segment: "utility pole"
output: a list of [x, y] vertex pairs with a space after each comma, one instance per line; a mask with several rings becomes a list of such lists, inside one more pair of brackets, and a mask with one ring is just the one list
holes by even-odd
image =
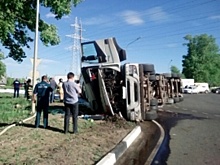
[[82, 25], [80, 20], [80, 24], [79, 22], [77, 16], [75, 19], [75, 23], [70, 25], [73, 27], [74, 27], [74, 34], [68, 35], [66, 35], [66, 36], [74, 39], [73, 46], [70, 46], [68, 49], [72, 50], [72, 62], [70, 66], [70, 70], [74, 72], [77, 77], [81, 76], [80, 75], [81, 61], [81, 50], [82, 34]]
[[168, 73], [172, 71], [170, 70], [170, 68], [171, 70], [170, 65], [173, 60], [171, 59], [169, 63], [168, 64]]
[[[36, 83], [36, 74], [37, 66], [36, 62], [37, 63], [38, 47], [38, 37], [39, 21], [39, 0], [37, 0], [36, 13], [36, 18], [35, 33], [35, 38], [34, 51], [33, 66], [33, 79], [32, 77], [33, 87], [34, 87]], [[35, 113], [35, 104], [36, 103], [32, 102], [32, 113]]]

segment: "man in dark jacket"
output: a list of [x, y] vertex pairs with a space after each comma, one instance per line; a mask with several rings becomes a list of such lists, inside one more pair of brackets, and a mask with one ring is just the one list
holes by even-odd
[[55, 78], [50, 78], [49, 83], [50, 81], [50, 85], [53, 90], [50, 94], [50, 103], [53, 103], [54, 101], [54, 97], [57, 86], [57, 84], [55, 80], [53, 79]]
[[48, 116], [49, 98], [50, 92], [52, 92], [52, 89], [49, 83], [48, 82], [47, 76], [42, 76], [42, 81], [36, 85], [33, 92], [32, 101], [36, 102], [37, 99], [37, 111], [35, 123], [35, 127], [38, 128], [40, 124], [41, 113], [43, 109], [43, 120], [44, 128], [47, 128], [48, 126]]
[[18, 79], [15, 79], [14, 83], [13, 81], [14, 91], [14, 98], [17, 97], [19, 97], [19, 91], [21, 83], [20, 82]]

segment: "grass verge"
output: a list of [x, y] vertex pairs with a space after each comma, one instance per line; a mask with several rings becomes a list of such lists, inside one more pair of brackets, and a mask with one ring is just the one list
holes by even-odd
[[10, 124], [18, 122], [30, 116], [31, 108], [31, 102], [27, 100], [21, 95], [20, 98], [14, 98], [13, 99], [12, 94], [0, 93], [0, 130], [1, 130], [6, 126]]

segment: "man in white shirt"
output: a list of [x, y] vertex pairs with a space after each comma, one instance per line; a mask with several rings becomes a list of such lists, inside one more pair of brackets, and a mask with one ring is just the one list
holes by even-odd
[[64, 97], [65, 112], [64, 123], [64, 132], [65, 134], [68, 133], [69, 129], [69, 120], [71, 115], [72, 115], [73, 123], [73, 133], [77, 133], [78, 131], [78, 124], [77, 122], [79, 109], [78, 111], [78, 94], [82, 93], [81, 92], [81, 88], [75, 83], [74, 78], [74, 73], [70, 72], [67, 75], [67, 81], [63, 83]]

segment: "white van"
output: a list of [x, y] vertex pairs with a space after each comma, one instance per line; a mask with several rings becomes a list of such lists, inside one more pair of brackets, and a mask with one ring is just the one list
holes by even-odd
[[208, 83], [195, 83], [195, 87], [196, 86], [199, 93], [209, 93], [210, 92], [209, 85]]

